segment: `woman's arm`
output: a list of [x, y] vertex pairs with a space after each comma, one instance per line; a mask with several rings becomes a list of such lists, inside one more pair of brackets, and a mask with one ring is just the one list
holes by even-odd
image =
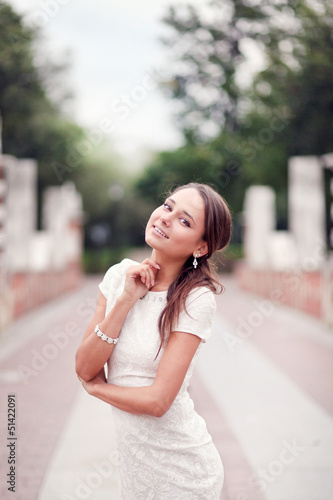
[[110, 344], [104, 341], [94, 333], [95, 326], [100, 323], [100, 330], [109, 337], [114, 338], [118, 337], [121, 329], [128, 313], [138, 299], [145, 294], [152, 284], [157, 270], [160, 266], [150, 259], [146, 259], [143, 263], [129, 268], [126, 273], [126, 278], [123, 292], [117, 299], [114, 306], [107, 316], [105, 316], [107, 300], [101, 292], [99, 294], [96, 309], [94, 315], [87, 328], [82, 341], [76, 354], [76, 371], [81, 380], [89, 381], [94, 378], [102, 371], [105, 364], [111, 355], [115, 344]]
[[138, 414], [147, 414], [159, 417], [163, 416], [171, 406], [180, 389], [192, 359], [199, 345], [201, 340], [198, 336], [182, 332], [173, 332], [170, 336], [160, 362], [155, 379], [151, 386], [139, 387], [123, 387], [105, 383], [98, 377], [89, 382], [82, 381], [84, 387], [88, 393], [126, 412]]
[[105, 318], [106, 300], [102, 293], [100, 292], [95, 313], [86, 330], [83, 340], [78, 349], [76, 355], [76, 372], [81, 379], [88, 381], [95, 377], [103, 368], [113, 351], [114, 345], [101, 340], [94, 332], [96, 325], [100, 324], [100, 330], [109, 337], [117, 338], [127, 315], [133, 305], [132, 301], [128, 301], [122, 295], [117, 299], [113, 308]]

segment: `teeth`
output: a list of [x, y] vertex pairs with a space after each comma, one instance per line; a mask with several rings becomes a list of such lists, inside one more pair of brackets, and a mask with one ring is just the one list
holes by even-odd
[[164, 237], [168, 239], [168, 238], [159, 228], [155, 226], [155, 230]]

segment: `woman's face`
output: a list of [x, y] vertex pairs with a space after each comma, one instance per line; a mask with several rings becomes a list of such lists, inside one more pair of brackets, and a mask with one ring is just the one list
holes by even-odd
[[151, 215], [146, 227], [145, 239], [147, 244], [157, 251], [161, 252], [170, 258], [180, 261], [185, 261], [191, 255], [195, 253], [203, 255], [207, 252], [207, 244], [203, 241], [202, 237], [204, 233], [204, 213], [205, 211], [204, 202], [197, 190], [193, 188], [185, 188], [173, 194], [165, 200], [164, 204], [157, 208]]

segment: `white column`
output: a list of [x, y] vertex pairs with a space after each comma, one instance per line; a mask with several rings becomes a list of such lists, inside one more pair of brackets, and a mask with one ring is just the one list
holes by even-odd
[[11, 272], [26, 272], [29, 268], [29, 249], [33, 233], [36, 229], [37, 215], [37, 165], [36, 161], [28, 159], [17, 159], [7, 154], [2, 157], [6, 172], [7, 177], [6, 212], [6, 260], [8, 268]]
[[66, 267], [69, 262], [76, 261], [81, 258], [82, 244], [80, 234], [77, 230], [77, 226], [82, 224], [82, 204], [81, 195], [76, 191], [74, 183], [69, 182], [59, 187], [48, 187], [44, 193], [43, 206], [43, 228], [50, 234], [51, 242], [51, 266], [55, 269], [62, 269]]
[[258, 269], [266, 269], [269, 265], [268, 247], [267, 247], [269, 236], [276, 226], [275, 203], [275, 194], [272, 188], [265, 186], [251, 186], [246, 191], [244, 205], [244, 249], [247, 262], [250, 267]]
[[324, 186], [323, 169], [317, 156], [300, 156], [290, 158], [289, 163], [289, 227], [296, 243], [298, 258], [298, 264], [305, 270], [312, 271], [320, 268], [324, 262], [325, 248], [325, 209]]

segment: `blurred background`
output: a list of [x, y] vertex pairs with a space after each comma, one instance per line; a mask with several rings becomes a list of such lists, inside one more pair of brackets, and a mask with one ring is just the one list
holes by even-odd
[[210, 184], [227, 200], [233, 215], [234, 228], [230, 247], [215, 260], [220, 274], [243, 290], [303, 313], [308, 318], [328, 327], [333, 324], [332, 259], [333, 231], [333, 6], [330, 0], [196, 0], [181, 2], [144, 0], [82, 1], [66, 0], [0, 0], [0, 114], [1, 118], [0, 171], [0, 328], [5, 338], [12, 324], [51, 300], [82, 289], [88, 279], [102, 276], [109, 267], [127, 255], [138, 259], [145, 255], [144, 228], [151, 211], [162, 202], [166, 192], [177, 185], [194, 181]]
[[[328, 1], [307, 0], [255, 1], [195, 1], [173, 6], [170, 2], [133, 1], [93, 2], [12, 0], [1, 3], [0, 110], [2, 121], [1, 193], [1, 276], [4, 324], [16, 315], [15, 295], [33, 293], [12, 291], [19, 274], [51, 272], [55, 278], [70, 265], [67, 282], [61, 277], [58, 287], [74, 286], [80, 273], [103, 272], [132, 248], [142, 246], [145, 223], [152, 209], [163, 200], [164, 193], [175, 185], [196, 181], [210, 184], [226, 198], [233, 212], [234, 226], [232, 241], [224, 260], [225, 269], [233, 270], [235, 262], [244, 256], [246, 224], [257, 224], [258, 234], [252, 228], [247, 249], [250, 267], [289, 269], [306, 267], [305, 257], [318, 259], [312, 271], [318, 271], [330, 247], [331, 201], [331, 154], [333, 147], [332, 4]], [[245, 192], [251, 186], [261, 186], [261, 190], [249, 194], [248, 221], [245, 216]], [[305, 225], [302, 199], [312, 221], [311, 226]], [[319, 243], [321, 256], [317, 258], [311, 254]], [[289, 166], [292, 157], [301, 157], [297, 165]]]

